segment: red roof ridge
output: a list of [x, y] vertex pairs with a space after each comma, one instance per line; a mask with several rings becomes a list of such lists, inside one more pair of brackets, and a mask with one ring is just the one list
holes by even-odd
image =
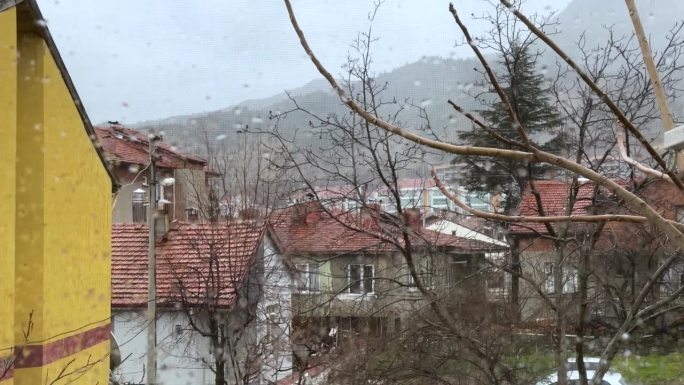
[[[149, 156], [148, 151], [149, 135], [139, 131], [117, 124], [103, 125], [95, 126], [94, 130], [98, 140], [109, 162], [122, 162], [134, 164], [147, 164]], [[196, 164], [203, 168], [207, 167], [207, 160], [197, 155], [182, 152], [173, 146], [165, 142], [161, 142], [157, 145], [159, 157], [158, 166], [164, 168], [188, 168], [186, 163]]]

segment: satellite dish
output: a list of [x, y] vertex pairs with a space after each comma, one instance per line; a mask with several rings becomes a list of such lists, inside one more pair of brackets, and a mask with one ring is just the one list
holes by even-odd
[[113, 370], [120, 366], [122, 362], [121, 358], [121, 354], [118, 341], [112, 332], [110, 332], [110, 370]]

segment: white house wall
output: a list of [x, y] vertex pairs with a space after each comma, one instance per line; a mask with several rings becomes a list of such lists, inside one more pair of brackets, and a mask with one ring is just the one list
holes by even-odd
[[[207, 366], [202, 364], [201, 358], [210, 359], [209, 352], [209, 341], [192, 332], [187, 324], [187, 318], [179, 311], [158, 313], [157, 330], [157, 365], [158, 381], [160, 385], [198, 385], [213, 384], [214, 376], [211, 370]], [[126, 310], [120, 311], [114, 310], [112, 325], [113, 332], [119, 343], [123, 363], [114, 373], [121, 383], [145, 383], [144, 374], [145, 370], [147, 345], [146, 314], [145, 310]], [[176, 324], [180, 329], [178, 334]]]
[[293, 282], [290, 272], [284, 263], [281, 255], [276, 252], [271, 240], [267, 235], [264, 242], [264, 281], [263, 297], [258, 306], [258, 335], [259, 343], [265, 347], [265, 355], [262, 362], [261, 379], [263, 384], [274, 383], [292, 374], [292, 353], [290, 341], [290, 332], [292, 315], [291, 306], [291, 289]]

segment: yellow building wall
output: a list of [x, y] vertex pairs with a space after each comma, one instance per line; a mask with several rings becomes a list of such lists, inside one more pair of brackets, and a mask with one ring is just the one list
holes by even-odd
[[[14, 338], [13, 334], [14, 326], [14, 288], [15, 186], [16, 130], [16, 9], [11, 9], [0, 14], [0, 117], [0, 180], [0, 249], [0, 378], [5, 371], [5, 367], [11, 360], [10, 356], [14, 345]], [[0, 384], [8, 385], [13, 383], [12, 377], [5, 380], [0, 380]]]
[[[0, 147], [0, 171], [3, 182], [0, 186], [2, 218], [15, 218], [6, 225], [10, 231], [0, 231], [0, 295], [0, 348], [15, 345], [16, 359], [13, 378], [0, 384], [30, 385], [47, 383], [62, 384], [106, 384], [109, 366], [110, 272], [111, 181], [84, 128], [84, 124], [52, 55], [41, 36], [30, 32], [16, 32], [14, 9], [0, 13], [0, 115], [15, 117], [16, 123], [2, 119]], [[13, 300], [5, 300], [5, 293], [16, 293]], [[5, 180], [13, 180], [10, 188]], [[15, 279], [5, 279], [13, 273]]]

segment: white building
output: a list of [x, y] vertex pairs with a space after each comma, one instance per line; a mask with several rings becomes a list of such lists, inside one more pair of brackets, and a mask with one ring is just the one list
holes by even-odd
[[[278, 260], [263, 241], [264, 227], [245, 223], [228, 223], [216, 225], [173, 222], [169, 231], [157, 240], [157, 375], [158, 383], [166, 385], [214, 384], [217, 354], [222, 354], [227, 381], [231, 384], [267, 384], [291, 374], [291, 351], [289, 343], [290, 317], [288, 307], [279, 304], [289, 304], [289, 272]], [[144, 383], [147, 345], [147, 226], [140, 224], [114, 224], [112, 232], [112, 331], [118, 341], [123, 362], [113, 375], [122, 383]], [[212, 343], [209, 319], [221, 319], [215, 337], [222, 338], [218, 345]]]

